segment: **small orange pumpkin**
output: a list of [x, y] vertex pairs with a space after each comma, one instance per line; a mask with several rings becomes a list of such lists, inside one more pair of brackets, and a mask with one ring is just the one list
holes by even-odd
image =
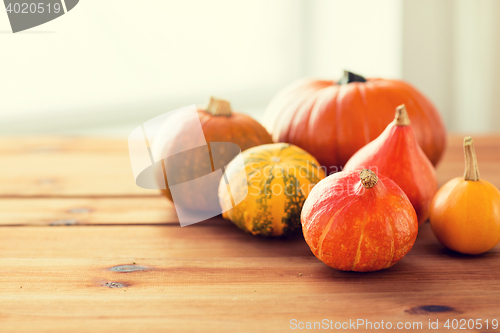
[[479, 177], [479, 172], [472, 138], [466, 137], [464, 141], [464, 148], [466, 165], [464, 177], [455, 178], [446, 183], [436, 194], [431, 204], [430, 215], [430, 225], [439, 242], [449, 249], [465, 254], [480, 254], [490, 250], [500, 242], [500, 192], [495, 186]]
[[305, 239], [315, 256], [329, 266], [339, 270], [364, 272], [380, 270], [392, 266], [402, 258], [412, 247], [416, 239], [418, 231], [418, 221], [414, 208], [405, 194], [393, 181], [386, 177], [363, 168], [363, 171], [344, 171], [333, 174], [321, 181], [313, 188], [304, 204], [301, 215], [301, 220]]
[[[208, 147], [208, 156], [205, 147], [201, 147], [184, 152], [182, 170], [175, 170], [176, 182], [186, 182], [206, 175], [214, 170], [211, 159], [214, 153], [211, 146], [211, 142], [229, 142], [238, 145], [242, 151], [255, 146], [272, 143], [271, 136], [262, 125], [248, 115], [232, 112], [229, 101], [212, 98], [206, 108], [198, 108], [197, 112]], [[208, 196], [190, 192], [182, 195], [176, 200], [175, 204], [187, 209], [195, 211], [213, 211], [215, 207], [220, 207], [216, 187], [212, 196]], [[181, 141], [186, 138], [185, 133], [197, 133], [197, 128], [189, 128], [195, 125], [191, 122], [182, 119], [178, 123], [166, 123], [162, 130], [166, 132], [170, 131], [177, 132], [181, 129], [179, 136]], [[171, 143], [175, 138], [168, 142], [161, 140], [162, 133], [159, 133], [160, 139], [154, 141], [152, 149], [158, 156], [170, 156], [169, 150], [173, 147]], [[235, 152], [224, 148], [224, 146], [218, 145], [219, 151], [215, 152], [218, 157], [218, 164], [227, 165], [235, 156]], [[160, 166], [156, 172], [156, 176], [160, 183], [166, 181], [168, 187], [161, 192], [172, 202], [172, 195], [168, 185], [170, 180], [165, 176], [172, 173], [167, 169], [165, 175]], [[178, 164], [172, 165], [166, 164], [165, 168], [179, 168]]]

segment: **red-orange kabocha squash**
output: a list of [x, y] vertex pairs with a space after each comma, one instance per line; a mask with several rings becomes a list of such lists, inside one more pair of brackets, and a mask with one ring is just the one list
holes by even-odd
[[395, 264], [411, 249], [416, 239], [418, 231], [418, 223], [416, 213], [404, 192], [391, 179], [367, 169], [361, 171], [341, 172], [333, 174], [321, 181], [313, 188], [304, 204], [301, 215], [301, 221], [305, 239], [315, 256], [329, 266], [339, 270], [364, 272], [385, 269]]
[[[165, 170], [166, 176], [160, 165], [157, 169], [155, 174], [160, 183], [166, 181], [167, 188], [161, 191], [169, 200], [173, 200], [169, 185], [171, 181], [166, 175], [175, 173], [175, 180], [178, 184], [202, 177], [213, 171], [212, 156], [216, 154], [218, 164], [225, 166], [236, 156], [237, 152], [227, 149], [221, 145], [215, 146], [219, 151], [214, 152], [211, 143], [218, 142], [227, 142], [237, 144], [242, 151], [255, 146], [272, 143], [271, 136], [263, 126], [248, 115], [233, 112], [228, 101], [212, 98], [206, 107], [199, 107], [197, 111], [203, 133], [208, 146], [208, 154], [205, 147], [201, 147], [184, 152], [180, 163], [165, 163], [164, 169], [175, 168], [175, 171]], [[166, 123], [161, 131], [178, 133], [177, 137], [165, 142], [160, 134], [158, 139], [153, 142], [152, 149], [156, 156], [170, 156], [169, 150], [176, 146], [171, 143], [177, 140], [185, 140], [192, 133], [197, 133], [198, 124], [182, 119], [180, 121]], [[208, 196], [202, 193], [196, 193], [191, 190], [176, 198], [175, 204], [193, 211], [212, 211], [219, 206], [217, 187], [215, 187], [212, 195]]]
[[405, 106], [401, 105], [396, 110], [396, 115], [394, 121], [390, 123], [381, 135], [354, 154], [345, 166], [344, 171], [350, 171], [365, 168], [376, 169], [381, 174], [390, 178], [405, 192], [416, 211], [420, 225], [428, 219], [431, 202], [438, 189], [436, 174], [433, 166], [418, 144], [409, 119]]
[[267, 108], [264, 118], [264, 124], [272, 136], [274, 142], [286, 142], [299, 146], [313, 155], [331, 173], [339, 170], [355, 152], [381, 134], [393, 117], [393, 109], [402, 103], [408, 107], [413, 126], [418, 142], [431, 162], [436, 165], [442, 156], [446, 143], [446, 132], [439, 113], [429, 100], [407, 82], [376, 78], [366, 78], [346, 71], [341, 81], [303, 79], [293, 83], [278, 93]]

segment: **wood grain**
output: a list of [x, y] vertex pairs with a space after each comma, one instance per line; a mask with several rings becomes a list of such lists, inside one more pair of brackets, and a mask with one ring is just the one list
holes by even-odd
[[127, 140], [107, 140], [75, 138], [64, 139], [44, 138], [18, 138], [0, 139], [0, 159], [5, 162], [0, 163], [0, 196], [7, 197], [52, 196], [84, 196], [88, 197], [111, 196], [158, 196], [158, 191], [139, 188], [135, 183], [128, 154]]
[[3, 154], [1, 158], [9, 161], [0, 165], [0, 195], [5, 197], [28, 196], [85, 196], [89, 197], [104, 196], [122, 196], [157, 195], [157, 191], [143, 189], [136, 186], [133, 176], [128, 156], [124, 154], [111, 152], [98, 155], [92, 153], [78, 152], [52, 152], [41, 154], [36, 153], [16, 154]]
[[[403, 260], [387, 270], [365, 274], [334, 271], [315, 258], [300, 234], [278, 239], [266, 239], [245, 234], [229, 222], [218, 217], [184, 228], [179, 227], [172, 205], [154, 191], [141, 189], [135, 186], [129, 164], [126, 141], [79, 138], [9, 138], [0, 142], [0, 169], [0, 332], [290, 332], [290, 319], [306, 322], [326, 319], [339, 322], [361, 319], [377, 322], [422, 322], [422, 332], [450, 331], [442, 327], [446, 319], [500, 319], [500, 246], [481, 256], [465, 256], [446, 250], [437, 242], [428, 224], [421, 226], [415, 246]], [[500, 137], [476, 137], [475, 144], [482, 178], [500, 187]], [[445, 157], [437, 169], [440, 184], [463, 174], [462, 136], [451, 136]], [[440, 330], [428, 330], [428, 320], [440, 320]], [[470, 331], [493, 332], [492, 328]], [[380, 332], [362, 327], [359, 331]]]
[[165, 198], [159, 196], [143, 198], [139, 197], [127, 198], [73, 198], [4, 198], [0, 200], [0, 225], [47, 225], [51, 226], [64, 225], [121, 224], [179, 224], [173, 204]]
[[[334, 271], [315, 258], [300, 237], [269, 241], [246, 235], [227, 225], [197, 225], [184, 228], [171, 226], [131, 227], [124, 226], [36, 227], [1, 228], [0, 291], [0, 318], [5, 327], [27, 332], [35, 321], [38, 328], [49, 330], [76, 329], [84, 323], [99, 330], [140, 328], [141, 323], [152, 330], [161, 331], [174, 326], [172, 331], [271, 332], [287, 331], [293, 318], [304, 321], [328, 319], [336, 321], [361, 318], [376, 321], [421, 321], [425, 324], [429, 318], [494, 318], [498, 315], [497, 298], [500, 294], [499, 247], [484, 256], [472, 258], [444, 250], [432, 236], [428, 225], [424, 224], [414, 249], [401, 262], [384, 271], [367, 274]], [[137, 271], [125, 273], [110, 270], [122, 264], [141, 268]], [[435, 313], [422, 310], [421, 306], [442, 306], [448, 311]], [[11, 258], [14, 243], [18, 257]], [[34, 240], [40, 243], [33, 247]]]
[[[382, 273], [366, 276], [333, 271], [317, 261], [294, 258], [286, 262], [278, 258], [253, 258], [248, 260], [227, 260], [215, 259], [195, 260], [143, 261], [156, 269], [131, 273], [115, 273], [108, 270], [117, 261], [27, 260], [1, 260], [5, 269], [23, 272], [15, 281], [0, 275], [2, 293], [0, 307], [4, 321], [13, 326], [29, 328], [31, 322], [37, 322], [37, 327], [46, 329], [77, 328], [77, 323], [92, 323], [97, 328], [118, 325], [123, 320], [128, 326], [118, 326], [129, 331], [128, 324], [138, 328], [141, 322], [158, 331], [210, 331], [205, 325], [210, 322], [215, 331], [231, 332], [281, 332], [289, 330], [291, 319], [311, 321], [327, 318], [336, 321], [361, 318], [373, 321], [426, 321], [430, 318], [496, 318], [498, 312], [491, 305], [491, 294], [499, 291], [494, 282], [484, 283], [478, 275], [474, 281], [464, 282], [458, 275], [434, 282], [451, 265], [433, 266], [424, 271], [429, 274], [429, 279], [416, 279], [404, 264]], [[438, 305], [450, 309], [444, 313], [415, 313], [415, 308], [427, 305]], [[386, 285], [382, 290], [373, 286]], [[41, 275], [39, 279], [33, 279], [33, 275]], [[107, 287], [115, 282], [115, 288]], [[298, 270], [303, 272], [301, 276], [297, 275]]]
[[41, 259], [92, 258], [120, 259], [130, 263], [141, 258], [182, 258], [205, 257], [275, 257], [312, 256], [311, 252], [300, 234], [288, 238], [268, 239], [252, 237], [242, 232], [230, 222], [220, 219], [213, 220], [182, 228], [178, 225], [164, 226], [91, 226], [15, 227], [0, 227], [0, 258], [37, 258]]

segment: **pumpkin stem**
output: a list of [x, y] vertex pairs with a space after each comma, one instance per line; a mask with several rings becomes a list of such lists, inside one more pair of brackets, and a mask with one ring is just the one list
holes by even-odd
[[404, 103], [396, 108], [395, 119], [396, 125], [399, 126], [406, 126], [410, 125], [410, 120]]
[[343, 76], [339, 82], [337, 83], [341, 85], [350, 83], [355, 82], [366, 82], [367, 80], [362, 76], [351, 72], [344, 69]]
[[478, 181], [480, 178], [476, 155], [474, 147], [472, 137], [464, 137], [464, 142], [465, 164], [464, 180], [469, 181]]
[[378, 178], [374, 172], [368, 169], [364, 169], [360, 171], [359, 175], [363, 186], [368, 189], [372, 188], [377, 184], [378, 180]]
[[215, 116], [226, 116], [228, 117], [232, 115], [232, 111], [229, 102], [221, 99], [217, 99], [213, 97], [210, 97], [210, 100], [208, 106], [206, 107], [206, 111]]

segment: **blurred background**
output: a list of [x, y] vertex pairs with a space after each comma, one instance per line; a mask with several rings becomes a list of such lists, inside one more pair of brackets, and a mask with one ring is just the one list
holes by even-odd
[[145, 1], [101, 0], [82, 0], [75, 9], [58, 19], [24, 32], [12, 35], [6, 12], [0, 9], [0, 135], [55, 134], [126, 136], [138, 125], [157, 115], [190, 104], [205, 104], [211, 94], [229, 100], [234, 110], [250, 114], [259, 120], [268, 103], [276, 92], [294, 80], [303, 77], [339, 79], [344, 68], [368, 77], [381, 77], [403, 79], [413, 84], [436, 103], [449, 131], [473, 134], [500, 131], [500, 1], [496, 0], [271, 0], [236, 1], [232, 0], [149, 0]]

